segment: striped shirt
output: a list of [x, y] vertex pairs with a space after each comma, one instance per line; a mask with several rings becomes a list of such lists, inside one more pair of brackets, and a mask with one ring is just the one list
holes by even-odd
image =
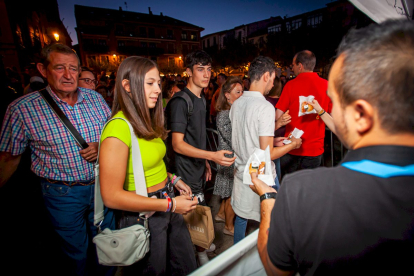
[[[89, 162], [82, 158], [79, 152], [82, 148], [78, 145], [64, 125], [38, 92], [35, 92], [19, 98], [9, 105], [3, 123], [0, 136], [0, 151], [18, 155], [22, 154], [29, 145], [31, 150], [31, 169], [38, 176], [55, 180], [68, 181], [86, 181], [94, 178], [94, 164]], [[111, 112], [102, 96], [95, 91], [83, 88], [78, 88], [78, 98], [76, 103], [73, 107], [60, 99], [52, 91], [48, 90], [55, 101], [87, 143], [99, 141], [101, 131]]]

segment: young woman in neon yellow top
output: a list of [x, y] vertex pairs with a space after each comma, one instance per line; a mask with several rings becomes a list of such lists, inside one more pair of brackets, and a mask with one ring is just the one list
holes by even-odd
[[112, 114], [112, 118], [124, 118], [130, 122], [138, 139], [147, 187], [148, 197], [141, 196], [136, 194], [133, 174], [131, 152], [131, 139], [128, 124], [122, 120], [113, 120], [106, 127], [102, 134], [99, 160], [100, 172], [101, 193], [105, 206], [114, 209], [123, 211], [121, 216], [133, 216], [138, 217], [139, 212], [150, 211], [156, 212], [148, 219], [150, 234], [150, 250], [144, 259], [128, 268], [124, 269], [124, 273], [157, 275], [167, 273], [187, 275], [196, 268], [195, 258], [191, 240], [186, 226], [181, 215], [195, 209], [198, 199], [191, 200], [191, 190], [183, 181], [179, 180], [174, 187], [182, 194], [176, 197], [172, 191], [171, 176], [167, 171], [163, 160], [166, 150], [164, 142], [167, 133], [164, 127], [164, 121], [159, 72], [156, 64], [151, 60], [140, 57], [129, 57], [122, 62], [118, 70]]

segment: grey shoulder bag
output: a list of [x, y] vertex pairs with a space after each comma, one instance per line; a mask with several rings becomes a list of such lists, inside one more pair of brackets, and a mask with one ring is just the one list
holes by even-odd
[[[102, 231], [100, 227], [104, 219], [104, 206], [100, 190], [99, 171], [99, 150], [95, 168], [95, 194], [94, 217], [94, 223], [98, 228], [98, 234], [92, 239], [96, 246], [99, 263], [103, 265], [112, 266], [128, 266], [142, 259], [149, 250], [149, 238], [150, 234], [148, 228], [148, 222], [141, 212], [140, 217], [145, 221], [144, 226], [137, 224], [118, 230], [112, 230], [107, 228]], [[128, 124], [131, 135], [132, 156], [133, 170], [136, 193], [142, 196], [148, 196], [139, 145], [136, 136], [130, 123], [126, 120], [122, 118], [114, 118], [107, 122], [103, 129], [101, 135], [109, 122], [116, 119], [122, 119]]]

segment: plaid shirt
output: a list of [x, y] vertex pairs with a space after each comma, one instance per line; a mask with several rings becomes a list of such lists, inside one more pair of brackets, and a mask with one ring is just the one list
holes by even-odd
[[[0, 136], [0, 151], [18, 155], [22, 154], [28, 145], [31, 149], [32, 169], [38, 176], [55, 180], [68, 181], [86, 181], [94, 178], [94, 164], [86, 161], [79, 153], [81, 149], [64, 125], [38, 92], [34, 92], [19, 98], [9, 105], [4, 120]], [[111, 112], [102, 96], [95, 91], [83, 88], [78, 88], [78, 98], [76, 103], [73, 107], [58, 98], [54, 92], [50, 93], [55, 101], [87, 143], [94, 142], [99, 142], [100, 133]]]

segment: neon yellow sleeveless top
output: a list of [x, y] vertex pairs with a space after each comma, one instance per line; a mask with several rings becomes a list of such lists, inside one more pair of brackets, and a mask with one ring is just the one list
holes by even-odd
[[[163, 158], [166, 153], [166, 148], [164, 143], [161, 138], [156, 138], [152, 140], [148, 141], [144, 139], [138, 138], [138, 141], [140, 149], [146, 183], [147, 188], [160, 183], [167, 178], [167, 173], [165, 164]], [[122, 120], [112, 120], [105, 128], [101, 138], [101, 144], [107, 137], [114, 137], [119, 139], [129, 147], [129, 153], [124, 189], [130, 191], [134, 191], [135, 187], [132, 162], [131, 134], [127, 123]], [[119, 111], [113, 118], [122, 118], [126, 119], [122, 111]]]

